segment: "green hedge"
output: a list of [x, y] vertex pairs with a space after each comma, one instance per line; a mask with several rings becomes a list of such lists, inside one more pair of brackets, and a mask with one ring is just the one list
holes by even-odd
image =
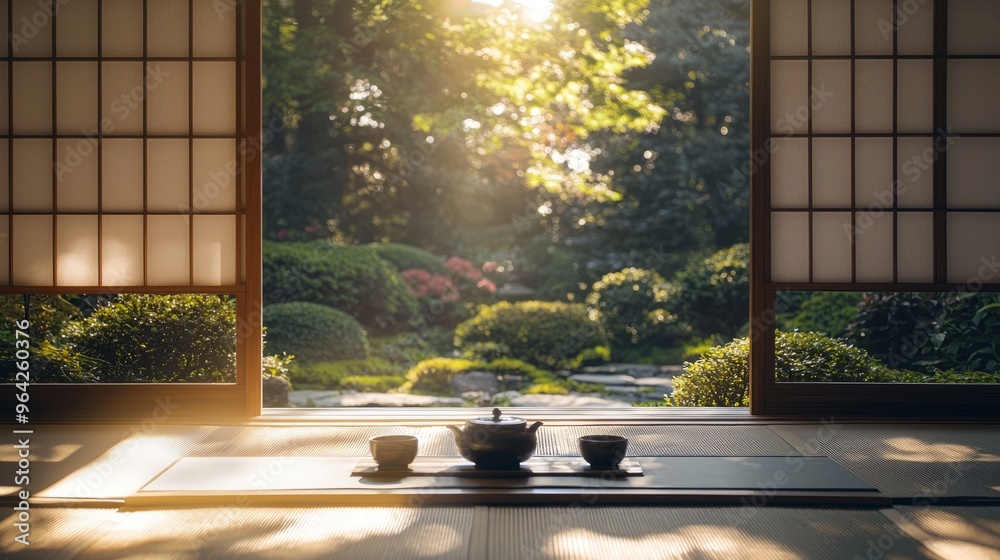
[[922, 293], [894, 292], [890, 293], [866, 293], [860, 305], [857, 320], [848, 328], [848, 335], [855, 343], [871, 352], [892, 368], [912, 370], [927, 374], [940, 370], [998, 372], [1000, 366], [1000, 293]]
[[738, 244], [729, 248], [721, 250], [704, 259], [695, 259], [676, 274], [675, 281], [681, 289], [676, 298], [676, 313], [700, 335], [720, 334], [733, 337], [749, 319], [749, 244]]
[[591, 318], [585, 305], [554, 302], [526, 301], [517, 303], [501, 302], [481, 309], [475, 317], [458, 325], [455, 334], [456, 345], [461, 349], [475, 344], [492, 342], [509, 348], [509, 357], [525, 361], [540, 367], [555, 369], [578, 367], [585, 356], [595, 358], [607, 356], [608, 341], [603, 328], [597, 320]]
[[264, 306], [263, 320], [268, 348], [271, 352], [293, 354], [299, 361], [310, 362], [356, 359], [362, 359], [368, 356], [369, 349], [364, 329], [358, 321], [348, 314], [324, 305], [305, 302], [291, 302]]
[[677, 316], [669, 311], [670, 297], [676, 290], [654, 271], [630, 267], [617, 272], [607, 274], [594, 284], [585, 301], [598, 315], [614, 345], [634, 346], [647, 342], [669, 343], [677, 338], [684, 330], [678, 325]]
[[348, 360], [328, 362], [306, 363], [295, 361], [288, 368], [288, 376], [296, 389], [321, 390], [335, 390], [344, 389], [344, 382], [353, 378], [362, 377], [378, 378], [397, 377], [402, 375], [400, 367], [382, 358], [373, 357], [366, 359]]
[[[776, 338], [776, 374], [779, 382], [882, 382], [904, 380], [900, 375], [886, 367], [864, 350], [815, 333], [788, 333], [778, 331]], [[674, 379], [674, 391], [669, 400], [674, 406], [748, 406], [749, 338], [740, 338], [728, 344], [710, 349], [697, 362], [685, 364], [685, 372]]]
[[444, 258], [431, 252], [415, 246], [399, 243], [374, 243], [370, 245], [380, 257], [389, 262], [400, 272], [410, 269], [422, 269], [437, 274], [447, 274], [447, 270], [444, 265]]
[[125, 294], [98, 308], [85, 319], [66, 322], [57, 341], [67, 350], [100, 364], [95, 379], [101, 382], [229, 382], [235, 381], [236, 361], [236, 316], [235, 299], [229, 296], [207, 295], [147, 295]]
[[373, 334], [389, 334], [413, 329], [423, 324], [417, 301], [402, 278], [391, 264], [379, 257], [375, 250], [366, 246], [339, 246], [326, 241], [286, 243], [265, 242], [263, 252], [264, 301], [268, 304], [302, 301], [326, 305], [345, 312], [356, 318]]
[[372, 392], [383, 393], [398, 390], [406, 381], [405, 375], [398, 374], [396, 375], [358, 376], [349, 376], [340, 380], [340, 388], [343, 390], [354, 390], [360, 392]]

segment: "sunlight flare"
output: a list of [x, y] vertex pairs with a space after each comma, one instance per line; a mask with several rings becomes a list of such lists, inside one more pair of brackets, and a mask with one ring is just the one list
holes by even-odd
[[[554, 9], [554, 3], [550, 0], [514, 0], [510, 3], [516, 4], [519, 10], [525, 14], [531, 20], [537, 23], [547, 21], [550, 17]], [[494, 6], [500, 6], [504, 4], [505, 0], [474, 0], [475, 2]]]

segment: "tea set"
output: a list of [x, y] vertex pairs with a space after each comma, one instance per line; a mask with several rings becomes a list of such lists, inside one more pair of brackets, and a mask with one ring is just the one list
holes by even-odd
[[[543, 422], [535, 422], [529, 426], [524, 418], [504, 416], [499, 408], [494, 408], [491, 417], [486, 416], [469, 419], [462, 428], [450, 425], [446, 427], [453, 432], [456, 445], [461, 456], [483, 470], [515, 470], [534, 454], [537, 444], [536, 434]], [[380, 469], [405, 469], [417, 456], [418, 442], [417, 437], [402, 435], [377, 436], [370, 440], [371, 453]], [[628, 446], [627, 438], [614, 435], [586, 435], [578, 439], [581, 456], [595, 469], [616, 469], [624, 457]]]

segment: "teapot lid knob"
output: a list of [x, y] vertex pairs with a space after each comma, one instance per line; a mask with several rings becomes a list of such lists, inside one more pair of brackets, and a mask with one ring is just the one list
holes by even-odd
[[501, 414], [501, 410], [498, 408], [494, 408], [492, 412], [493, 417], [493, 421], [498, 422], [500, 421]]

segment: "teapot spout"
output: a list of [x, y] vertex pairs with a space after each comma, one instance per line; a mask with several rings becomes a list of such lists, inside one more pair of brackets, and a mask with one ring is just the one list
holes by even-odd
[[460, 441], [463, 435], [463, 430], [453, 425], [446, 425], [445, 427], [452, 431], [454, 435], [456, 440], [456, 444]]
[[536, 422], [531, 425], [531, 426], [526, 429], [533, 434], [537, 431], [537, 429], [544, 424], [540, 421], [536, 421]]

